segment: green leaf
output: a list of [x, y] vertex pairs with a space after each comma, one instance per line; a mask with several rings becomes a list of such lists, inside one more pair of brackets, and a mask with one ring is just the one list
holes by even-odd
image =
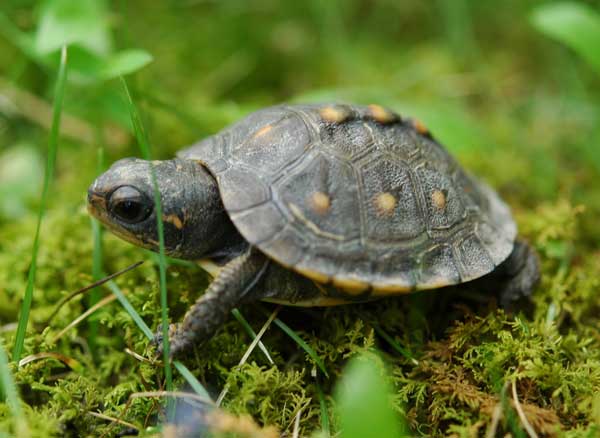
[[573, 2], [562, 2], [541, 6], [535, 9], [531, 16], [531, 23], [542, 33], [563, 43], [575, 51], [588, 62], [600, 73], [600, 14], [589, 6]]
[[16, 363], [20, 360], [23, 349], [28, 322], [33, 299], [33, 292], [35, 283], [37, 267], [37, 259], [39, 248], [42, 221], [45, 213], [49, 192], [50, 184], [53, 179], [55, 167], [59, 138], [62, 109], [67, 73], [67, 47], [63, 46], [61, 53], [61, 57], [55, 91], [52, 120], [48, 145], [48, 155], [47, 159], [40, 204], [38, 211], [38, 218], [32, 250], [31, 261], [28, 276], [27, 284], [20, 311], [17, 330], [13, 352], [13, 359]]
[[58, 50], [64, 45], [77, 45], [94, 54], [101, 56], [110, 53], [112, 43], [109, 26], [107, 8], [104, 0], [47, 0], [41, 8], [40, 18], [35, 38], [35, 48], [39, 55], [49, 54]]
[[391, 399], [392, 389], [383, 366], [375, 360], [376, 356], [365, 356], [354, 357], [349, 363], [337, 384], [334, 392], [340, 424], [342, 438], [362, 438], [366, 437], [395, 438], [405, 436], [406, 428], [401, 419], [394, 410]]
[[117, 53], [108, 57], [105, 61], [99, 73], [103, 79], [110, 79], [129, 74], [137, 71], [149, 63], [153, 60], [152, 55], [143, 50], [137, 49], [129, 49]]

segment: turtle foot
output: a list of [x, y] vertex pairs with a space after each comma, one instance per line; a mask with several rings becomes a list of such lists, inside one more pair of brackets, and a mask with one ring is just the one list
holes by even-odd
[[[164, 348], [163, 335], [162, 326], [159, 326], [151, 342], [156, 348], [155, 353], [155, 359], [162, 359]], [[170, 349], [169, 350], [171, 360], [179, 350], [175, 348], [178, 343], [177, 342], [178, 324], [170, 324], [168, 332]]]
[[521, 240], [516, 240], [513, 251], [507, 260], [498, 267], [498, 276], [496, 280], [499, 291], [499, 299], [501, 307], [507, 310], [513, 310], [518, 302], [529, 299], [534, 288], [540, 280], [540, 274], [539, 259], [534, 249], [528, 244]]

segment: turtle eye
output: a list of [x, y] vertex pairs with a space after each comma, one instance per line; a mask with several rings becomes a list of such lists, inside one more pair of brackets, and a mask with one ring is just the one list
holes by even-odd
[[150, 216], [153, 209], [153, 205], [144, 194], [135, 188], [130, 186], [122, 186], [115, 190], [111, 195], [109, 201], [109, 211], [116, 217], [124, 222], [132, 224], [138, 223], [143, 221]]

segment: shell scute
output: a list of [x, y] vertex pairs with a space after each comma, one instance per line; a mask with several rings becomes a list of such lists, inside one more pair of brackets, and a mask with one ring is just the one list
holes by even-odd
[[331, 283], [347, 291], [348, 300], [362, 299], [362, 294], [384, 295], [452, 285], [486, 275], [511, 254], [516, 236], [516, 226], [508, 208], [493, 190], [467, 174], [439, 143], [390, 111], [376, 107], [328, 104], [273, 107], [254, 113], [222, 132], [181, 152], [180, 156], [201, 161], [216, 176], [224, 205], [241, 234], [274, 260], [317, 282]]
[[371, 241], [404, 241], [412, 239], [425, 231], [425, 222], [417, 198], [417, 192], [413, 182], [411, 172], [406, 164], [389, 160], [384, 157], [378, 157], [362, 169], [362, 186], [366, 202], [363, 206], [366, 212], [366, 237]]

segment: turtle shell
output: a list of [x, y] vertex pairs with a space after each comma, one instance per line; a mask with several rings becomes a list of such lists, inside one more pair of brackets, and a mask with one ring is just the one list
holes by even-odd
[[469, 176], [418, 121], [401, 119], [398, 115], [378, 105], [362, 106], [329, 104], [277, 106], [255, 112], [223, 131], [180, 152], [180, 157], [201, 161], [216, 178], [225, 208], [243, 237], [280, 264], [320, 283], [329, 283], [357, 296], [368, 290], [375, 295], [402, 293], [417, 289], [431, 289], [473, 280], [490, 272], [510, 255], [516, 235], [516, 227], [509, 209], [489, 187]]

